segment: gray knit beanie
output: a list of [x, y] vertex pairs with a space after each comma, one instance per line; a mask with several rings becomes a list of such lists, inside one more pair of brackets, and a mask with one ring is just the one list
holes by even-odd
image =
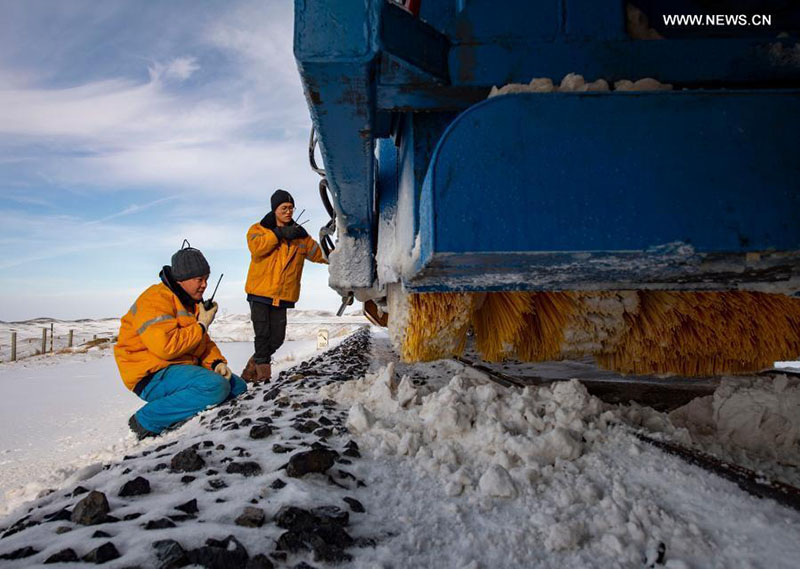
[[210, 267], [207, 261], [201, 252], [197, 249], [191, 247], [188, 241], [185, 238], [182, 247], [171, 257], [171, 269], [173, 278], [177, 281], [181, 281], [210, 274]]

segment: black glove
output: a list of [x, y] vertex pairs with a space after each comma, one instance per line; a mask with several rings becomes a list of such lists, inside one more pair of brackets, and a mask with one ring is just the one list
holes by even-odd
[[295, 224], [283, 227], [284, 236], [287, 240], [291, 240], [304, 238], [308, 236], [307, 231], [300, 225], [295, 223]]
[[287, 229], [287, 227], [283, 226], [275, 226], [277, 227], [270, 228], [278, 239], [278, 240], [287, 238], [285, 234], [285, 229]]

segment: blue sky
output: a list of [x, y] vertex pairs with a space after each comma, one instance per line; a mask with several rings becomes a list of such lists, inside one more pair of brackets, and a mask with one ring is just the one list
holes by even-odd
[[[212, 267], [212, 281], [222, 272], [226, 273], [218, 295], [223, 310], [247, 312], [243, 288], [249, 259], [244, 233], [269, 210], [269, 195], [279, 186], [291, 191], [312, 235], [327, 221], [317, 194], [318, 177], [307, 166], [307, 145], [310, 121], [292, 51], [292, 1], [171, 0], [167, 2], [51, 0], [0, 0], [0, 201], [0, 320], [10, 321], [45, 316], [68, 319], [120, 316], [144, 288], [157, 280], [157, 273], [185, 238], [204, 252]], [[327, 287], [327, 267], [307, 263], [299, 308], [337, 309], [339, 297]]]

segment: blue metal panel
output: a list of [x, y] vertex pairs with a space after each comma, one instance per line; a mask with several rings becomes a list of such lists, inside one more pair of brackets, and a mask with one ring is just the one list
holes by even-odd
[[[454, 284], [460, 276], [486, 277], [490, 267], [506, 273], [533, 268], [563, 266], [563, 254], [588, 253], [600, 258], [609, 253], [623, 253], [618, 261], [609, 261], [616, 271], [638, 256], [656, 259], [633, 278], [654, 283], [663, 278], [675, 282], [697, 272], [696, 264], [716, 255], [732, 255], [738, 263], [748, 251], [800, 252], [800, 164], [795, 155], [796, 134], [800, 129], [800, 91], [788, 91], [530, 94], [496, 97], [470, 108], [451, 124], [435, 151], [422, 193], [421, 214], [422, 254], [419, 267], [446, 267], [431, 284], [442, 288], [446, 275]], [[557, 276], [580, 288], [580, 279], [618, 279], [630, 283], [623, 273], [611, 273], [578, 271]], [[668, 244], [677, 242], [691, 246], [675, 257]], [[657, 266], [670, 263], [670, 254], [677, 265], [664, 274]], [[751, 281], [770, 280], [773, 276], [748, 276]]]
[[[785, 81], [800, 81], [800, 62], [789, 57], [778, 57], [775, 53], [792, 53], [796, 40], [733, 39], [697, 39], [649, 41], [645, 40], [596, 41], [590, 42], [520, 42], [512, 44], [496, 43], [454, 46], [450, 53], [451, 83], [458, 85], [500, 85], [511, 82], [527, 82], [534, 77], [550, 77], [556, 82], [569, 72], [582, 74], [589, 80], [604, 78], [611, 81], [652, 77], [664, 82], [707, 87], [718, 85], [755, 85]], [[780, 52], [776, 46], [783, 46]]]
[[331, 259], [332, 263], [351, 263], [362, 270], [336, 270], [337, 277], [331, 279], [331, 285], [343, 292], [371, 286], [374, 280], [372, 257], [374, 246], [374, 174], [375, 166], [373, 130], [375, 122], [374, 93], [374, 77], [377, 55], [377, 4], [369, 0], [342, 4], [336, 0], [295, 0], [295, 53], [312, 119], [320, 137], [320, 147], [338, 218], [339, 232], [354, 239], [358, 243], [351, 250], [361, 258]]

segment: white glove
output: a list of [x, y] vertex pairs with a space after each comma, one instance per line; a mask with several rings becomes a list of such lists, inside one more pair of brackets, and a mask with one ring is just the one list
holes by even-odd
[[203, 302], [199, 302], [198, 305], [199, 309], [198, 320], [204, 327], [205, 330], [207, 331], [210, 325], [213, 321], [218, 309], [218, 304], [215, 302], [213, 302], [211, 308], [208, 310], [205, 309]]
[[230, 380], [231, 376], [232, 376], [232, 372], [226, 364], [221, 362], [216, 365], [214, 369], [214, 372], [222, 376], [226, 379]]

